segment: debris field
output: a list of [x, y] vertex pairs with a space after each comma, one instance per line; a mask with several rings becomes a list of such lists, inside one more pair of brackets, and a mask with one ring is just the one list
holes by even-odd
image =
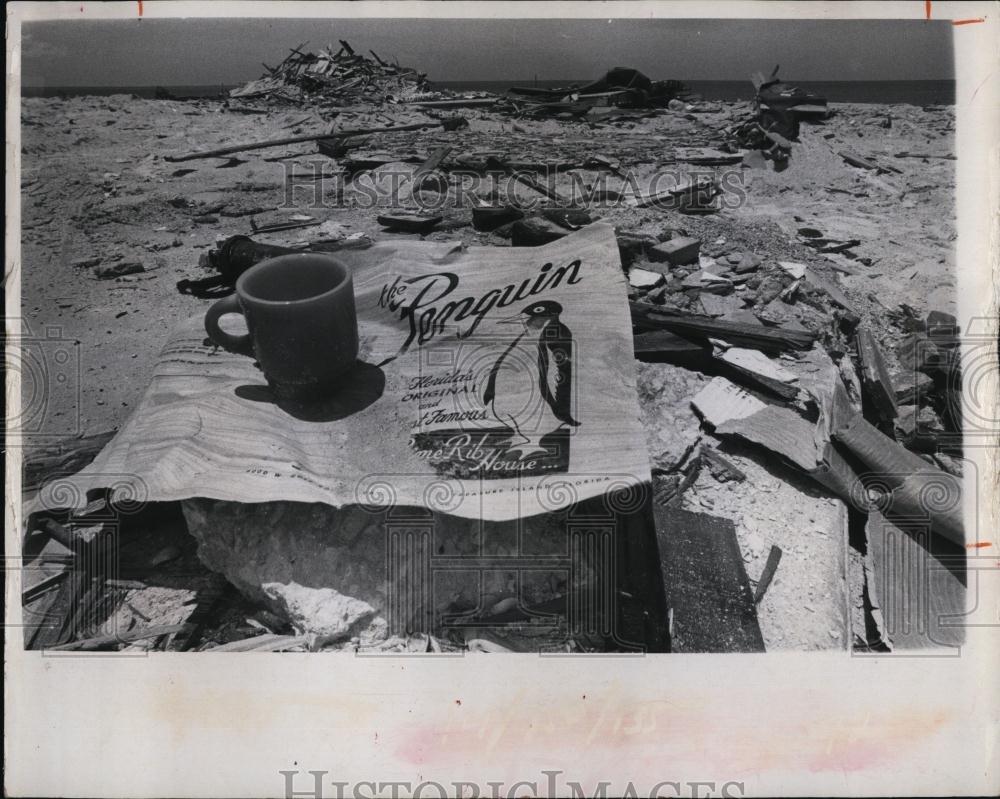
[[[960, 528], [961, 378], [956, 312], [953, 107], [829, 103], [805, 94], [802, 113], [765, 102], [776, 76], [748, 81], [745, 102], [701, 102], [676, 81], [653, 81], [627, 68], [580, 88], [500, 96], [438, 91], [421, 73], [341, 44], [312, 52], [297, 48], [261, 77], [219, 99], [144, 100], [125, 95], [22, 100], [22, 323], [35, 339], [52, 327], [80, 364], [77, 389], [49, 395], [44, 414], [53, 436], [26, 443], [25, 498], [43, 495], [48, 479], [80, 469], [125, 421], [145, 386], [168, 329], [179, 319], [203, 313], [247, 267], [277, 252], [362, 250], [387, 236], [503, 247], [536, 247], [599, 220], [615, 225], [624, 277], [632, 320], [640, 404], [653, 476], [651, 496], [672, 651], [885, 650], [956, 642], [952, 631], [911, 629], [898, 608], [914, 586], [883, 568], [888, 558], [924, 552], [945, 566], [931, 590], [942, 608], [962, 607], [966, 533]], [[539, 627], [502, 585], [490, 595], [473, 634], [453, 635], [444, 627], [376, 639], [318, 636], [290, 616], [245, 596], [202, 563], [177, 506], [152, 506], [126, 517], [98, 499], [80, 514], [36, 513], [24, 529], [26, 645], [32, 648], [231, 651], [522, 651], [601, 651], [607, 645]], [[947, 499], [927, 512], [919, 498], [931, 489]], [[907, 524], [923, 512], [922, 534]]]

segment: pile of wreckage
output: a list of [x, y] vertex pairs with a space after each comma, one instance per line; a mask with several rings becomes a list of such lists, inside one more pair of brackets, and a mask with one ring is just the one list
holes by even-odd
[[564, 115], [568, 118], [581, 116], [598, 107], [607, 106], [631, 109], [649, 109], [667, 107], [684, 109], [685, 103], [699, 99], [697, 95], [692, 94], [683, 82], [675, 80], [653, 81], [638, 70], [626, 67], [615, 67], [607, 72], [605, 76], [586, 85], [560, 88], [513, 87], [508, 91], [514, 110], [527, 116]]
[[792, 142], [798, 140], [800, 121], [822, 119], [828, 116], [829, 111], [826, 99], [795, 86], [781, 82], [777, 79], [778, 65], [768, 78], [758, 71], [752, 75], [751, 80], [755, 90], [752, 115], [726, 131], [729, 147], [761, 152], [763, 158], [770, 159], [780, 168], [789, 158]]
[[[854, 650], [873, 651], [961, 644], [962, 630], [939, 621], [964, 609], [967, 537], [962, 525], [962, 373], [956, 317], [936, 310], [922, 317], [907, 305], [884, 311], [896, 346], [890, 347], [841, 288], [828, 263], [805, 256], [804, 262], [776, 260], [718, 238], [704, 249], [699, 238], [667, 234], [660, 238], [620, 233], [619, 242], [628, 271], [636, 359], [682, 367], [670, 375], [700, 375], [697, 391], [686, 397], [714, 446], [703, 444], [670, 463], [654, 464], [657, 502], [680, 508], [684, 496], [705, 468], [719, 481], [746, 480], [740, 469], [719, 452], [719, 444], [737, 452], [755, 452], [813, 481], [817, 490], [843, 502], [848, 511], [846, 527], [852, 555], [858, 563]], [[748, 622], [756, 630], [755, 608], [780, 562], [781, 548], [773, 546], [751, 601], [742, 562], [736, 561], [730, 602], [742, 611], [715, 619], [736, 636], [721, 651], [761, 651], [757, 633], [746, 638]], [[900, 563], [932, 563], [933, 583], [922, 588], [912, 581], [927, 578], [896, 570]], [[715, 535], [737, 541], [729, 520], [701, 514], [699, 524], [712, 524]], [[919, 615], [921, 602], [929, 602], [942, 616], [928, 620]], [[705, 575], [680, 576], [674, 579], [710, 582]], [[689, 635], [704, 647], [703, 630]]]
[[326, 104], [376, 103], [418, 98], [426, 93], [427, 85], [426, 75], [414, 69], [387, 62], [371, 51], [371, 57], [356, 53], [348, 42], [341, 40], [339, 49], [334, 51], [331, 44], [317, 52], [303, 52], [304, 44], [292, 49], [289, 55], [275, 67], [262, 64], [268, 72], [260, 78], [230, 91], [229, 97], [238, 100], [259, 100], [269, 103], [302, 104]]

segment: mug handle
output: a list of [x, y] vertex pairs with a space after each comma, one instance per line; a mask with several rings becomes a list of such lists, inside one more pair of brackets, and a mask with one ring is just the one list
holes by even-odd
[[251, 338], [248, 334], [240, 335], [233, 335], [225, 332], [219, 326], [219, 319], [224, 315], [232, 313], [242, 314], [242, 310], [239, 304], [238, 296], [234, 294], [217, 301], [209, 308], [205, 318], [205, 329], [209, 337], [217, 344], [228, 350], [242, 354], [252, 354]]

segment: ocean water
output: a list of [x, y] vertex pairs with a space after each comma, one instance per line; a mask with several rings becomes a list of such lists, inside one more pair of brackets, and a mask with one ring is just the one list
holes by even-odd
[[[955, 100], [955, 84], [953, 80], [926, 80], [920, 81], [788, 81], [806, 90], [819, 94], [831, 102], [858, 103], [906, 103], [917, 105], [953, 104]], [[712, 81], [684, 80], [690, 90], [701, 95], [706, 100], [731, 101], [753, 99], [754, 91], [750, 81]], [[550, 81], [529, 79], [520, 81], [456, 82], [434, 82], [435, 86], [456, 90], [475, 90], [502, 93], [512, 86], [536, 86], [544, 88], [554, 88], [565, 87], [573, 84], [584, 85], [591, 80], [570, 80]]]
[[[831, 102], [868, 103], [907, 103], [920, 106], [925, 105], [951, 104], [955, 103], [955, 85], [953, 80], [924, 80], [920, 81], [812, 81], [793, 83], [804, 89], [824, 96]], [[153, 98], [156, 86], [52, 86], [48, 87], [22, 87], [22, 95], [26, 97], [43, 97], [130, 94], [145, 98]], [[502, 93], [512, 86], [536, 86], [546, 88], [566, 87], [573, 84], [584, 85], [592, 80], [519, 80], [501, 81], [448, 81], [432, 82], [432, 87], [461, 91], [483, 91]], [[752, 100], [753, 90], [750, 81], [705, 81], [691, 80], [685, 82], [692, 91], [698, 93], [706, 100]], [[177, 96], [213, 97], [223, 94], [236, 85], [215, 85], [165, 86], [168, 91]]]

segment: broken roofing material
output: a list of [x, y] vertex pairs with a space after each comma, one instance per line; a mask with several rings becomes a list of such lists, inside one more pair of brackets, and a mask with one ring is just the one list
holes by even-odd
[[428, 93], [426, 75], [414, 69], [387, 62], [370, 50], [371, 57], [356, 53], [347, 41], [341, 40], [339, 50], [330, 45], [315, 52], [303, 52], [306, 43], [292, 49], [289, 55], [275, 67], [262, 64], [268, 72], [260, 78], [231, 91], [229, 97], [236, 99], [261, 99], [271, 103], [292, 104], [326, 102], [333, 104], [419, 99]]

